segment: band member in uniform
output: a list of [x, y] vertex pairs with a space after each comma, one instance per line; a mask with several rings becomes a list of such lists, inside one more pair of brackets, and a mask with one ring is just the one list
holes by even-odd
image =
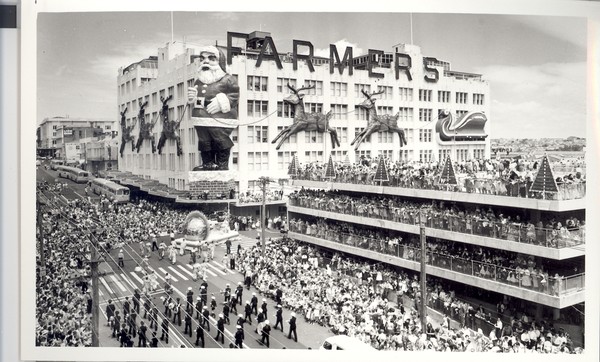
[[250, 302], [251, 301], [246, 301], [245, 310], [245, 317], [246, 321], [250, 324], [252, 323], [251, 314], [252, 316], [252, 308]]
[[196, 319], [200, 320], [200, 315], [202, 311], [202, 303], [200, 295], [199, 297], [198, 295], [195, 308], [196, 312]]
[[188, 334], [189, 332], [189, 336], [192, 337], [192, 318], [190, 314], [186, 313], [186, 314], [184, 318], [185, 327], [184, 330], [184, 334]]
[[223, 314], [225, 321], [229, 326], [230, 324], [230, 320], [229, 316], [230, 310], [228, 302], [223, 305]]
[[176, 300], [175, 306], [174, 307], [173, 320], [173, 324], [175, 324], [177, 320], [177, 323], [180, 327], [182, 323], [181, 320], [181, 304], [179, 296]]
[[237, 348], [243, 348], [243, 344], [244, 334], [241, 326], [237, 324], [236, 328], [236, 332], [234, 337], [235, 339], [235, 344]]
[[161, 324], [161, 329], [162, 333], [160, 338], [161, 342], [163, 339], [168, 345], [169, 335], [169, 323], [168, 318], [163, 318]]
[[288, 339], [291, 339], [291, 336], [293, 333], [295, 342], [297, 342], [296, 323], [296, 316], [294, 312], [293, 313], [292, 311], [290, 320], [288, 322], [290, 326], [289, 327]]
[[283, 323], [283, 314], [282, 316], [283, 311], [281, 305], [279, 304], [277, 305], [276, 320], [276, 324], [274, 325], [274, 329], [277, 329], [277, 327], [280, 323], [282, 332], [284, 332]]
[[257, 294], [253, 292], [252, 294], [251, 303], [252, 308], [252, 312], [256, 315], [258, 314], [258, 299], [256, 295]]
[[140, 327], [138, 333], [139, 338], [138, 343], [138, 347], [146, 347], [147, 342], [147, 338], [146, 334], [147, 330], [147, 326], [145, 326], [144, 321], [140, 321]]
[[200, 340], [202, 344], [202, 348], [204, 348], [204, 331], [201, 325], [198, 325], [196, 329], [196, 338], [195, 345], [198, 346], [199, 344], [199, 342]]
[[218, 342], [220, 336], [221, 339], [221, 343], [224, 343], [224, 326], [225, 322], [223, 314], [219, 314], [219, 318], [217, 322], [217, 334], [215, 338]]
[[110, 321], [110, 318], [114, 316], [115, 315], [116, 307], [112, 302], [113, 301], [109, 299], [106, 309], [107, 320]]
[[207, 331], [210, 332], [210, 323], [209, 316], [210, 318], [210, 313], [207, 306], [203, 306], [203, 310], [202, 314], [203, 316], [202, 321], [202, 325], [203, 327], [206, 326]]
[[187, 301], [186, 308], [186, 312], [188, 313], [192, 313], [193, 311], [193, 289], [192, 287], [188, 287], [186, 297]]
[[271, 329], [269, 320], [265, 320], [264, 323], [264, 325], [262, 329], [262, 334], [261, 343], [267, 346], [268, 349], [270, 346], [269, 338]]

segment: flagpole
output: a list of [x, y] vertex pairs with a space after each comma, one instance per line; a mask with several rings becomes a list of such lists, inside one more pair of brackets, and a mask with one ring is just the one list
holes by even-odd
[[175, 42], [174, 41], [174, 35], [173, 18], [173, 11], [170, 12], [171, 20], [171, 43]]

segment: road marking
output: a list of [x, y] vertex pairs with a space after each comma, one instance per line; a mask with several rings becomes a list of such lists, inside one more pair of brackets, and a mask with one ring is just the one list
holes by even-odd
[[181, 265], [177, 265], [180, 269], [186, 273], [191, 277], [194, 278], [194, 275], [186, 269]]
[[102, 291], [100, 289], [99, 291], [99, 296], [103, 296], [104, 295]]
[[110, 294], [115, 294], [112, 290], [108, 285], [106, 281], [105, 281], [103, 277], [99, 277], [100, 280], [106, 289], [109, 293]]
[[134, 272], [130, 272], [130, 273], [134, 278], [135, 279], [143, 286], [144, 283], [140, 277]]
[[237, 273], [231, 270], [232, 269], [227, 268], [222, 264], [216, 261], [213, 261], [213, 263], [214, 263], [223, 269], [229, 271], [230, 274], [235, 274]]
[[168, 269], [171, 270], [171, 271], [182, 279], [187, 281], [188, 279], [188, 278], [184, 276], [184, 275], [180, 273], [174, 268], [170, 266], [169, 265]]
[[213, 265], [209, 263], [206, 264], [218, 272], [222, 275], [226, 275], [227, 273]]
[[[205, 268], [206, 273], [210, 274], [211, 275], [216, 277], [217, 275], [209, 269], [207, 268]], [[193, 267], [191, 265], [187, 264], [188, 268], [193, 269]]]
[[123, 292], [128, 292], [128, 288], [127, 290], [124, 285], [114, 276], [116, 275], [111, 274], [110, 276], [111, 278], [119, 288]]
[[123, 279], [128, 282], [128, 284], [132, 286], [132, 288], [136, 289], [137, 288], [134, 284], [125, 274], [121, 273], [120, 275], [122, 279]]
[[[164, 274], [167, 274], [167, 271], [161, 267], [157, 268]], [[178, 280], [174, 277], [171, 275], [171, 279], [173, 282], [177, 282]], [[166, 280], [163, 276], [163, 280], [165, 280], [166, 282]]]

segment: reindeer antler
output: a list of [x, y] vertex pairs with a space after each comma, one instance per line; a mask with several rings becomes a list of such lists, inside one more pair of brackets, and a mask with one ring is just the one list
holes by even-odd
[[361, 92], [368, 98], [366, 99], [372, 100], [372, 96], [378, 95], [380, 94], [382, 94], [386, 91], [382, 90], [378, 92], [374, 92], [370, 94], [369, 94], [362, 89], [361, 88]]

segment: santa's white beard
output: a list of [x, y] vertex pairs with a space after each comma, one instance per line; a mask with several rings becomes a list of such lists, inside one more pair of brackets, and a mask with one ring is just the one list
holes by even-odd
[[201, 68], [198, 74], [198, 78], [202, 83], [207, 84], [211, 84], [217, 81], [218, 81], [226, 75], [226, 73], [217, 65], [216, 67], [212, 67], [208, 70], [202, 70]]

